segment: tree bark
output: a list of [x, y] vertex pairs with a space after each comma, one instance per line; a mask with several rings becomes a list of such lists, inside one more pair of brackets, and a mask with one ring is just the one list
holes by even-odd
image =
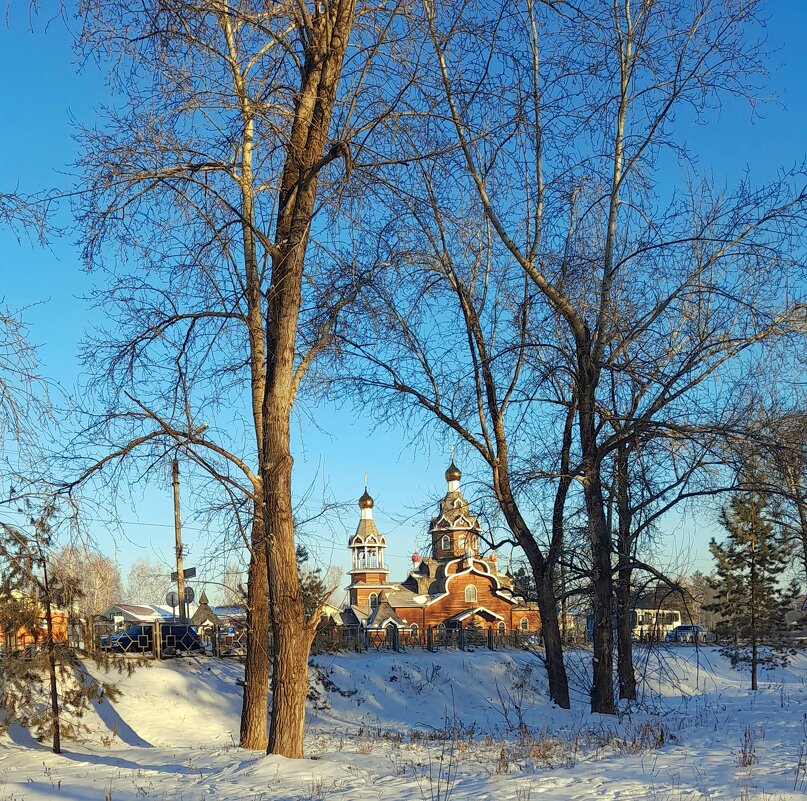
[[632, 619], [632, 578], [633, 574], [631, 554], [632, 546], [631, 530], [632, 524], [629, 489], [628, 454], [628, 445], [620, 439], [616, 455], [616, 473], [615, 480], [617, 500], [617, 579], [615, 589], [617, 636], [617, 667], [619, 687], [619, 698], [627, 700], [636, 700], [636, 680], [633, 659]]
[[525, 553], [535, 578], [538, 595], [537, 599], [540, 613], [550, 698], [562, 709], [570, 709], [568, 682], [563, 655], [563, 647], [557, 615], [558, 602], [554, 586], [554, 564], [543, 557], [533, 536], [522, 517], [511, 492], [508, 478], [502, 471], [501, 466], [494, 472], [494, 481], [499, 502], [509, 526]]
[[270, 654], [269, 645], [269, 612], [268, 581], [263, 516], [255, 513], [251, 537], [247, 608], [247, 642], [240, 733], [240, 747], [253, 750], [265, 750], [268, 744], [267, 723]]
[[564, 709], [570, 709], [568, 680], [564, 661], [562, 639], [557, 614], [557, 599], [554, 592], [550, 591], [545, 580], [541, 585], [538, 600], [539, 609], [541, 614], [542, 636], [545, 652], [546, 667], [550, 698], [560, 707]]
[[330, 5], [318, 4], [308, 23], [306, 53], [301, 75], [301, 83], [281, 180], [266, 320], [266, 378], [262, 412], [263, 450], [261, 457], [263, 516], [266, 538], [266, 556], [273, 642], [272, 700], [268, 752], [296, 759], [303, 757], [305, 706], [307, 691], [307, 660], [314, 629], [306, 618], [297, 570], [291, 486], [293, 460], [290, 450], [290, 419], [295, 393], [295, 350], [306, 249], [316, 199], [318, 176], [328, 138], [329, 128], [344, 56], [353, 25], [354, 0], [336, 0]]
[[577, 342], [578, 421], [582, 458], [582, 478], [592, 556], [593, 670], [591, 693], [591, 711], [597, 713], [614, 714], [613, 673], [612, 591], [611, 538], [605, 512], [596, 430], [596, 389], [600, 372], [592, 357], [590, 334], [586, 329], [586, 336]]
[[50, 596], [50, 588], [47, 563], [44, 557], [42, 561], [43, 568], [45, 611], [47, 635], [46, 645], [48, 656], [48, 663], [51, 707], [52, 751], [56, 754], [61, 754], [61, 739], [60, 712], [56, 666], [56, 659], [52, 612]]

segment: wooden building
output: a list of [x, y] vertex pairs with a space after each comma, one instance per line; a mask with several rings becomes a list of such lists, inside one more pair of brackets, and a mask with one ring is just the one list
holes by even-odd
[[[47, 624], [44, 605], [36, 596], [22, 593], [13, 589], [10, 594], [0, 597], [0, 650], [7, 653], [25, 650], [29, 648], [38, 648], [47, 642]], [[54, 642], [66, 642], [68, 638], [68, 612], [52, 604], [51, 615]]]
[[349, 607], [340, 614], [341, 625], [361, 626], [374, 641], [394, 630], [402, 640], [423, 641], [426, 630], [472, 629], [502, 634], [514, 632], [540, 632], [540, 616], [536, 607], [514, 593], [512, 576], [501, 570], [495, 551], [480, 556], [480, 524], [460, 490], [461, 473], [452, 461], [445, 475], [448, 489], [429, 525], [430, 555], [412, 554], [412, 570], [401, 582], [391, 582], [385, 560], [386, 538], [378, 529], [373, 518], [374, 501], [366, 490], [359, 500], [360, 518], [356, 532], [347, 540], [352, 556], [349, 587]]

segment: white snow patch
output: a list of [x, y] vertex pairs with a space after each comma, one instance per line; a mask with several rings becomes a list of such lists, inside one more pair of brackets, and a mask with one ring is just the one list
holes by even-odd
[[636, 654], [646, 677], [638, 704], [623, 705], [618, 716], [590, 715], [586, 696], [589, 656], [581, 652], [568, 655], [573, 698], [572, 711], [559, 710], [546, 700], [544, 668], [538, 656], [524, 652], [427, 652], [344, 654], [316, 658], [312, 665], [305, 761], [246, 752], [237, 747], [243, 670], [236, 662], [210, 659], [171, 660], [140, 670], [119, 682], [124, 694], [117, 702], [98, 704], [87, 743], [67, 743], [58, 757], [16, 727], [0, 739], [0, 801], [180, 799], [184, 801], [268, 801], [272, 799], [355, 801], [438, 801], [539, 801], [539, 797], [560, 801], [735, 801], [794, 801], [807, 796], [807, 656], [799, 655], [790, 667], [764, 673], [760, 691], [751, 693], [747, 674], [736, 672], [714, 649], [680, 647]]

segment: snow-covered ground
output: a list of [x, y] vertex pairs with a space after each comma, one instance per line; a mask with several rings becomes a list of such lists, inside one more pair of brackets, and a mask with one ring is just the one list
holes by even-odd
[[347, 654], [316, 658], [312, 673], [305, 760], [295, 761], [241, 751], [237, 746], [240, 707], [239, 664], [206, 658], [168, 661], [139, 670], [119, 682], [124, 694], [117, 702], [98, 704], [87, 742], [66, 744], [60, 757], [16, 727], [0, 739], [0, 801], [85, 800], [267, 801], [274, 799], [321, 801], [452, 801], [625, 800], [659, 801], [730, 800], [788, 801], [807, 798], [807, 656], [800, 655], [790, 667], [763, 674], [760, 691], [751, 693], [747, 674], [735, 671], [713, 649], [680, 647], [655, 653], [639, 652], [646, 678], [640, 703], [613, 717], [588, 714], [585, 692], [589, 656], [581, 652], [570, 656], [574, 700], [571, 713], [554, 708], [546, 701], [544, 672], [538, 658], [525, 652], [428, 652]]

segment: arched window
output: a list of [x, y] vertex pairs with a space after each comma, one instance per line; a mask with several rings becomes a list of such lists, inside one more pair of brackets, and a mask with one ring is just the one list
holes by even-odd
[[477, 590], [476, 586], [472, 585], [468, 585], [465, 589], [465, 602], [476, 603], [477, 601]]
[[520, 627], [521, 631], [528, 631], [529, 629], [529, 623], [527, 618], [526, 617], [522, 617], [520, 621]]
[[378, 595], [375, 593], [371, 593], [369, 596], [369, 604], [372, 609], [377, 608], [378, 604]]
[[443, 550], [449, 550], [451, 547], [451, 543], [449, 535], [444, 535], [441, 542], [441, 546]]
[[459, 549], [464, 551], [466, 546], [466, 536], [464, 535], [460, 535], [458, 539], [458, 547]]
[[419, 635], [419, 629], [417, 625], [418, 624], [412, 624], [411, 629], [411, 636], [413, 640], [417, 640]]
[[497, 627], [499, 636], [500, 635], [504, 635], [506, 632], [506, 627], [504, 622], [500, 620]]

